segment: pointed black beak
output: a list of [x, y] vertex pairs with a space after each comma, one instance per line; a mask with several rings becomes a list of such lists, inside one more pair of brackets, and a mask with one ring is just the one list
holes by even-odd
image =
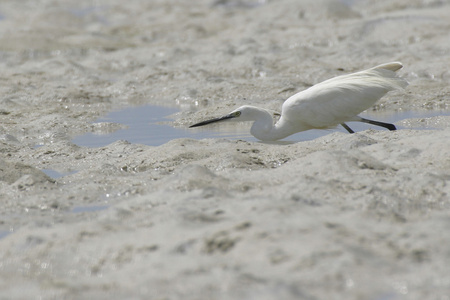
[[230, 114], [222, 117], [212, 119], [197, 123], [193, 125], [189, 126], [189, 128], [197, 127], [206, 125], [212, 123], [218, 122], [233, 118], [236, 116]]

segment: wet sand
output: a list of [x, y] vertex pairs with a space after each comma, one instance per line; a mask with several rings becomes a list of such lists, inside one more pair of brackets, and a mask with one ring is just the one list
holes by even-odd
[[[449, 110], [450, 96], [450, 5], [441, 1], [273, 1], [201, 1], [181, 3], [174, 1], [3, 1], [0, 7], [0, 206], [0, 299], [422, 299], [448, 299], [450, 287], [450, 128]], [[92, 124], [111, 111], [141, 105], [157, 105], [178, 109], [169, 123], [179, 129], [209, 117], [220, 115], [246, 103], [279, 111], [284, 100], [293, 94], [330, 77], [372, 67], [390, 61], [400, 61], [405, 65], [399, 74], [411, 83], [405, 91], [390, 92], [371, 111], [392, 113], [406, 111], [443, 111], [441, 116], [411, 118], [395, 124], [404, 128], [395, 132], [369, 129], [352, 135], [335, 131], [311, 141], [271, 144], [244, 139], [219, 138], [197, 139], [180, 137], [158, 146], [143, 145], [120, 140], [98, 148], [75, 145], [74, 138], [88, 132], [99, 134], [117, 131], [124, 125], [112, 123]]]

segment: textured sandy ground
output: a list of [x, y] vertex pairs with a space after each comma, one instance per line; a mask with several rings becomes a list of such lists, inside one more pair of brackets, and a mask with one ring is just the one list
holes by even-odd
[[[444, 1], [201, 1], [1, 1], [0, 12], [0, 299], [450, 299], [450, 134], [448, 113], [450, 100], [450, 4]], [[389, 61], [401, 61], [405, 67], [399, 74], [411, 83], [407, 90], [390, 93], [373, 108], [379, 111], [442, 111], [442, 116], [404, 120], [397, 125], [425, 130], [404, 129], [395, 132], [368, 130], [352, 135], [336, 132], [314, 140], [289, 144], [271, 144], [225, 139], [197, 140], [182, 138], [154, 147], [119, 141], [101, 148], [84, 148], [71, 143], [72, 137], [87, 132], [107, 132], [121, 127], [117, 123], [98, 128], [91, 122], [113, 109], [145, 104], [162, 105], [180, 108], [172, 124], [180, 128], [207, 117], [219, 115], [245, 103], [277, 110], [288, 96], [332, 76], [363, 69]], [[55, 179], [44, 174], [43, 168], [71, 174]]]

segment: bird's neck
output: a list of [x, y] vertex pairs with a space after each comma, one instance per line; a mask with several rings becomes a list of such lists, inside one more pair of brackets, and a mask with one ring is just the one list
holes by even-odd
[[288, 122], [285, 122], [282, 117], [274, 126], [272, 116], [269, 112], [265, 111], [259, 116], [257, 121], [254, 122], [250, 130], [252, 135], [258, 139], [264, 141], [273, 141], [277, 140], [282, 139], [296, 132]]

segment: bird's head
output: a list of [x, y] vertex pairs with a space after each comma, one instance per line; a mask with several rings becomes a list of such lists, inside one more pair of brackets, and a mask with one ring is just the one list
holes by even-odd
[[264, 109], [259, 108], [251, 106], [246, 105], [240, 107], [236, 109], [230, 113], [221, 117], [215, 118], [194, 124], [189, 127], [190, 128], [202, 126], [213, 123], [217, 122], [228, 121], [235, 121], [239, 122], [250, 121], [254, 121], [258, 119], [258, 116], [262, 114], [260, 113], [271, 114], [275, 116], [280, 114], [275, 112], [270, 112]]

